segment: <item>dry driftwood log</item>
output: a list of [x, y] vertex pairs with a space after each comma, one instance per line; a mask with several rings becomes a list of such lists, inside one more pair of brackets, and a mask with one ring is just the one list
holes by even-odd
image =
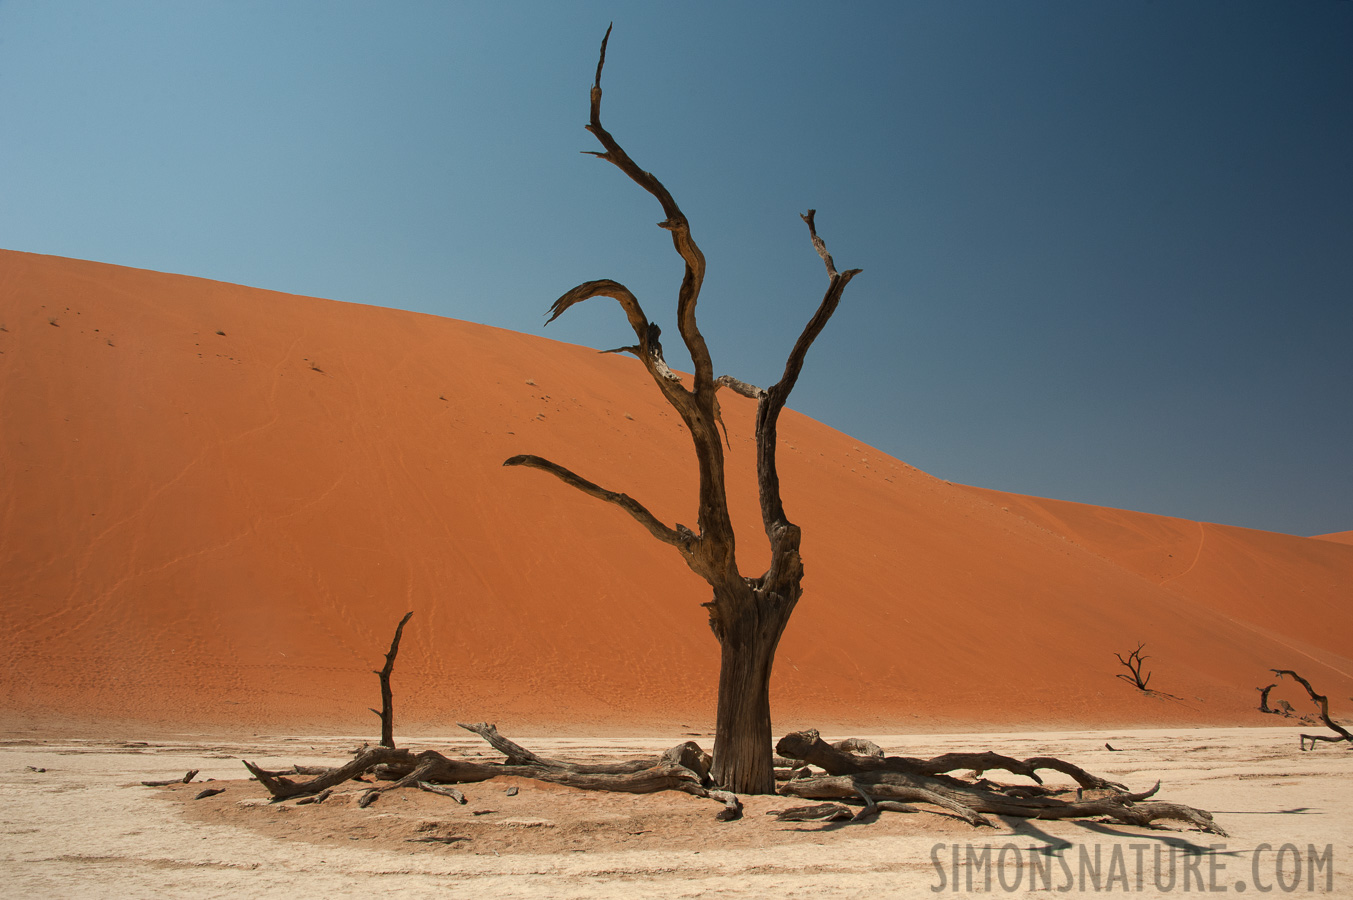
[[[879, 801], [900, 801], [932, 804], [976, 826], [993, 824], [982, 813], [1025, 818], [1050, 819], [1104, 816], [1126, 824], [1146, 826], [1159, 819], [1183, 820], [1208, 833], [1225, 834], [1208, 812], [1183, 805], [1149, 800], [1161, 785], [1133, 794], [1125, 786], [1094, 775], [1066, 761], [1048, 757], [1019, 760], [990, 752], [950, 753], [927, 760], [851, 753], [823, 742], [815, 730], [788, 734], [775, 748], [779, 755], [808, 762], [828, 774], [791, 779], [780, 787], [780, 793], [806, 799], [831, 800], [864, 799], [868, 815], [878, 808], [899, 808]], [[962, 770], [973, 770], [978, 777], [984, 771], [1001, 770], [1031, 778], [1036, 785], [1001, 785], [982, 779], [971, 783], [946, 774]], [[1057, 771], [1072, 778], [1079, 787], [1062, 789], [1045, 787], [1038, 771]]]
[[[1333, 731], [1335, 735], [1320, 735], [1300, 734], [1301, 750], [1314, 749], [1319, 741], [1332, 743], [1345, 742], [1353, 743], [1353, 733], [1332, 720], [1329, 713], [1329, 704], [1328, 697], [1317, 693], [1309, 682], [1293, 670], [1272, 670], [1280, 678], [1289, 676], [1303, 686], [1314, 703], [1318, 704], [1320, 720]], [[1266, 699], [1267, 690], [1263, 690], [1263, 698]], [[1310, 746], [1306, 747], [1309, 740]]]

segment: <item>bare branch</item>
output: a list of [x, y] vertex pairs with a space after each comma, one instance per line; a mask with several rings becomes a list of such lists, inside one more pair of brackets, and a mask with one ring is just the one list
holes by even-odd
[[552, 322], [575, 304], [594, 297], [601, 296], [611, 297], [620, 303], [642, 347], [647, 348], [649, 329], [649, 323], [636, 298], [628, 288], [610, 279], [601, 279], [583, 283], [566, 292], [551, 305], [546, 325]]
[[801, 217], [809, 227], [811, 240], [819, 255], [824, 260], [829, 277], [833, 277], [837, 275], [833, 259], [827, 250], [825, 243], [816, 233], [815, 224], [815, 209], [809, 209], [806, 214], [802, 214]]
[[817, 234], [813, 220], [815, 211], [811, 210], [802, 217], [809, 226], [811, 239], [826, 263], [829, 274], [829, 284], [819, 307], [806, 326], [790, 353], [781, 379], [764, 393], [757, 410], [758, 473], [763, 521], [768, 537], [775, 541], [774, 533], [789, 524], [781, 502], [775, 456], [778, 418], [800, 374], [807, 352], [836, 309], [845, 288], [852, 278], [862, 270], [852, 269], [838, 274], [823, 241]]
[[677, 530], [666, 526], [641, 504], [626, 494], [607, 490], [548, 460], [532, 455], [519, 455], [510, 458], [504, 462], [503, 466], [523, 466], [549, 472], [571, 486], [593, 497], [618, 506], [627, 512], [656, 538], [685, 552], [689, 551], [698, 538], [691, 532], [679, 525]]
[[1312, 701], [1319, 706], [1321, 720], [1338, 736], [1316, 735], [1302, 735], [1302, 750], [1306, 749], [1304, 745], [1306, 740], [1311, 741], [1311, 750], [1315, 747], [1317, 741], [1330, 742], [1353, 741], [1353, 734], [1342, 726], [1332, 720], [1329, 713], [1329, 701], [1327, 696], [1318, 694], [1309, 682], [1293, 670], [1270, 670], [1279, 677], [1289, 676], [1305, 688]]
[[716, 389], [726, 387], [738, 394], [751, 399], [760, 400], [765, 394], [764, 390], [755, 386], [728, 375], [718, 376], [714, 383]]
[[678, 327], [692, 359], [695, 372], [695, 388], [696, 392], [710, 388], [713, 378], [713, 366], [707, 346], [696, 324], [695, 308], [705, 272], [705, 258], [691, 236], [688, 221], [668, 191], [656, 177], [640, 168], [601, 124], [600, 114], [602, 94], [601, 77], [611, 28], [609, 26], [601, 46], [595, 80], [591, 92], [591, 107], [590, 122], [587, 128], [605, 148], [605, 152], [592, 154], [613, 164], [658, 200], [666, 218], [659, 226], [671, 232], [674, 247], [685, 263], [685, 271], [678, 298]]

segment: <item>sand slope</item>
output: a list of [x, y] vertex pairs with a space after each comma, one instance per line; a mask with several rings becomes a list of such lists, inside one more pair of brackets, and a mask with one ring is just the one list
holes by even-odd
[[[415, 609], [394, 677], [402, 722], [478, 719], [595, 729], [687, 725], [699, 730], [710, 723], [718, 650], [704, 620], [705, 585], [620, 511], [578, 494], [543, 473], [501, 467], [508, 455], [537, 452], [641, 500], [666, 521], [694, 522], [694, 466], [682, 428], [636, 361], [470, 323], [80, 261], [0, 251], [0, 673], [0, 708], [15, 717], [62, 715], [172, 724], [371, 728], [377, 667], [399, 615]], [[1144, 724], [1170, 722], [1275, 724], [1252, 711], [1269, 667], [1296, 667], [1346, 711], [1353, 703], [1352, 545], [972, 489], [938, 480], [805, 417], [788, 412], [781, 423], [784, 494], [789, 515], [805, 527], [806, 594], [780, 647], [775, 686], [777, 729], [851, 720], [887, 732], [959, 724]], [[732, 497], [748, 570], [765, 560], [754, 496], [750, 400], [726, 398]], [[1180, 699], [1145, 698], [1117, 679], [1115, 658], [1145, 640], [1155, 685]]]

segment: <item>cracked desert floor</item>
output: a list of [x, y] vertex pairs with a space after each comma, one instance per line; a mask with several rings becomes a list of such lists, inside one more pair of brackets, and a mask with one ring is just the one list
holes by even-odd
[[[161, 735], [113, 740], [19, 734], [0, 747], [1, 870], [8, 896], [77, 898], [352, 897], [360, 896], [518, 898], [589, 897], [921, 897], [941, 893], [1127, 894], [1150, 897], [1207, 891], [1353, 895], [1353, 754], [1337, 745], [1302, 753], [1294, 728], [1211, 728], [1030, 733], [873, 736], [888, 751], [912, 756], [986, 747], [1017, 756], [1055, 754], [1138, 789], [1162, 780], [1161, 797], [1212, 810], [1229, 838], [1176, 828], [1144, 829], [1094, 821], [1008, 821], [980, 830], [935, 812], [885, 813], [873, 823], [780, 823], [766, 813], [801, 803], [789, 797], [750, 798], [742, 821], [719, 823], [716, 803], [671, 792], [642, 796], [589, 793], [513, 778], [463, 786], [466, 805], [420, 791], [392, 791], [366, 809], [356, 807], [356, 786], [348, 784], [322, 805], [270, 804], [258, 783], [246, 780], [240, 757], [277, 767], [339, 761], [361, 741], [354, 737]], [[634, 739], [518, 738], [528, 746], [558, 757], [595, 760], [655, 754], [681, 736]], [[488, 759], [496, 754], [471, 736], [426, 735], [403, 742]], [[201, 770], [191, 784], [155, 789], [139, 782], [177, 777], [191, 769]], [[194, 801], [204, 787], [225, 788], [223, 793]]]

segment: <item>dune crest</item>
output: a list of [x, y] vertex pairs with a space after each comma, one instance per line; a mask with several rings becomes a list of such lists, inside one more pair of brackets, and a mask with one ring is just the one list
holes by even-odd
[[[394, 676], [398, 722], [409, 727], [469, 719], [587, 731], [711, 726], [719, 651], [704, 618], [705, 585], [621, 511], [577, 494], [543, 473], [502, 468], [508, 455], [535, 452], [642, 501], [665, 522], [694, 522], [695, 474], [687, 437], [636, 361], [472, 323], [74, 260], [0, 250], [0, 467], [5, 477], [0, 575], [0, 707], [9, 721], [108, 719], [170, 726], [374, 729], [378, 668], [396, 621], [413, 609]], [[964, 487], [939, 480], [806, 417], [787, 411], [781, 422], [781, 472], [786, 510], [804, 528], [805, 594], [780, 646], [772, 697], [779, 731], [846, 721], [889, 732], [974, 725], [1276, 724], [1254, 708], [1270, 667], [1297, 668], [1333, 699], [1337, 718], [1353, 693], [1349, 534], [1303, 538]], [[751, 402], [733, 395], [722, 401], [730, 436], [729, 491], [748, 569], [767, 556], [756, 507]], [[1128, 651], [1145, 640], [1153, 684], [1178, 699], [1142, 696], [1117, 679], [1114, 651]]]

